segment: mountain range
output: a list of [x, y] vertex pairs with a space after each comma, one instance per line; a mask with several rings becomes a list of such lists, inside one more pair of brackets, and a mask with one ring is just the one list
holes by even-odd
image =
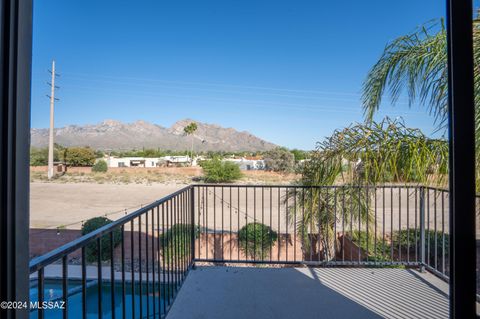
[[[156, 148], [172, 150], [187, 150], [191, 148], [192, 136], [185, 135], [183, 128], [194, 121], [197, 125], [197, 129], [193, 135], [193, 143], [196, 151], [261, 151], [273, 149], [276, 145], [253, 135], [246, 131], [238, 131], [232, 128], [225, 128], [215, 124], [202, 123], [188, 119], [184, 119], [176, 122], [168, 128], [141, 120], [131, 123], [125, 123], [114, 120], [106, 120], [100, 123], [92, 125], [69, 125], [54, 130], [54, 142], [67, 147], [76, 146], [87, 146], [101, 150], [127, 150], [147, 148]], [[43, 128], [31, 128], [31, 147], [46, 147], [48, 143], [49, 129]]]

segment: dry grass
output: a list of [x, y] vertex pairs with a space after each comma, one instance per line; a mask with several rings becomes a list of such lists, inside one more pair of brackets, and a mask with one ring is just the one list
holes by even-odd
[[[77, 183], [117, 184], [146, 184], [146, 185], [158, 183], [190, 184], [191, 183], [202, 182], [202, 169], [198, 167], [140, 168], [110, 168], [108, 172], [104, 173], [96, 173], [91, 171], [91, 168], [85, 167], [75, 167], [69, 168], [65, 174], [59, 175], [54, 179], [49, 181], [46, 174], [46, 167], [32, 167], [30, 173], [31, 182]], [[276, 184], [290, 184], [298, 180], [299, 176], [295, 174], [284, 174], [272, 172], [260, 171], [243, 171], [243, 177], [235, 183], [242, 184], [265, 184], [269, 185]]]

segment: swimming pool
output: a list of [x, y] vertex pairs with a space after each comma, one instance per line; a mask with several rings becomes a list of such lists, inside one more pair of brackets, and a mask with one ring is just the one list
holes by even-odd
[[[147, 298], [150, 315], [152, 317], [154, 305], [155, 303], [155, 311], [158, 316], [159, 306], [162, 314], [164, 313], [164, 308], [166, 300], [165, 296], [173, 294], [174, 285], [161, 284], [159, 288], [156, 284], [155, 291], [155, 297], [152, 291], [153, 284], [149, 283], [149, 296], [145, 295], [148, 286], [143, 282], [142, 287], [143, 296], [140, 301], [140, 287], [139, 283], [135, 283], [135, 293], [132, 295], [132, 290], [131, 283], [127, 281], [125, 289], [125, 305], [127, 317], [132, 317], [132, 304], [134, 304], [135, 310], [135, 318], [140, 318], [140, 302], [142, 302], [142, 312], [143, 318], [146, 318], [147, 308]], [[82, 296], [81, 281], [77, 280], [69, 280], [68, 285], [68, 318], [82, 318]], [[87, 281], [86, 302], [87, 318], [98, 318], [98, 285], [97, 281]], [[44, 301], [62, 301], [62, 284], [61, 280], [45, 280], [44, 287]], [[112, 318], [111, 295], [112, 288], [110, 282], [104, 282], [102, 285], [101, 305], [102, 309], [102, 317], [106, 319]], [[122, 318], [122, 286], [120, 282], [116, 282], [113, 287], [115, 298], [115, 305], [114, 309], [116, 318]], [[62, 318], [62, 309], [44, 309], [45, 318], [52, 319]], [[35, 284], [30, 287], [30, 302], [38, 301], [38, 288]], [[37, 310], [32, 310], [30, 314], [30, 318], [37, 318], [38, 315]]]

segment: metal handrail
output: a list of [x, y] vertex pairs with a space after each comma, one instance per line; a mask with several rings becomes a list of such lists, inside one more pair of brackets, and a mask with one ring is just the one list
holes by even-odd
[[166, 202], [181, 193], [193, 188], [193, 186], [189, 185], [152, 203], [137, 210], [123, 217], [97, 229], [55, 249], [41, 256], [32, 259], [29, 264], [30, 274], [31, 274], [68, 254], [73, 252], [87, 245], [95, 240], [108, 234], [118, 228], [159, 205]]

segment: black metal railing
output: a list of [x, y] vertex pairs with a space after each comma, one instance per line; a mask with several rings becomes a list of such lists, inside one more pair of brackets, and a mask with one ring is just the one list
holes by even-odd
[[194, 188], [189, 186], [73, 241], [31, 261], [30, 265], [31, 281], [31, 303], [37, 303], [31, 313], [31, 317], [46, 318], [91, 318], [92, 316], [100, 318], [159, 318], [166, 314], [187, 273], [193, 264], [195, 227], [193, 221]]
[[195, 222], [200, 230], [196, 240], [195, 261], [225, 263], [259, 263], [360, 266], [404, 265], [427, 268], [444, 278], [448, 278], [448, 244], [449, 240], [448, 211], [448, 191], [429, 187], [388, 185], [382, 186], [308, 186], [210, 185], [206, 184], [195, 186]]
[[41, 306], [44, 302], [64, 304], [63, 309], [49, 309], [49, 304], [31, 312], [31, 317], [44, 318], [145, 318], [165, 316], [187, 274], [196, 262], [263, 264], [299, 264], [315, 266], [394, 266], [417, 267], [426, 269], [447, 280], [449, 275], [449, 245], [448, 190], [419, 186], [301, 186], [219, 185], [201, 184], [189, 186], [31, 261], [31, 301]]

